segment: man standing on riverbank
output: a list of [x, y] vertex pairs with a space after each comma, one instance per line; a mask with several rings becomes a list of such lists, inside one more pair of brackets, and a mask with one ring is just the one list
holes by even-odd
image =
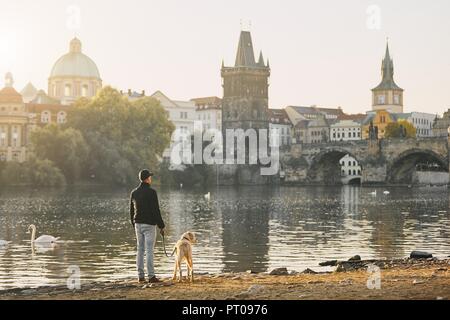
[[139, 282], [145, 282], [144, 263], [144, 252], [146, 252], [146, 260], [147, 271], [150, 283], [161, 282], [155, 275], [153, 259], [154, 248], [156, 240], [156, 226], [158, 226], [162, 235], [164, 235], [164, 231], [165, 225], [161, 216], [157, 194], [155, 190], [151, 186], [153, 173], [145, 169], [139, 172], [139, 178], [141, 182], [139, 186], [131, 192], [130, 207], [130, 214], [131, 222], [135, 230], [137, 242], [137, 257], [136, 259]]

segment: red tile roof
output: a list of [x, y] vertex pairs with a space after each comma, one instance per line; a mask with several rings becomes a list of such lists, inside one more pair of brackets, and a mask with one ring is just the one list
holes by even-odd
[[23, 103], [23, 101], [22, 97], [14, 88], [10, 87], [4, 87], [0, 92], [0, 103]]

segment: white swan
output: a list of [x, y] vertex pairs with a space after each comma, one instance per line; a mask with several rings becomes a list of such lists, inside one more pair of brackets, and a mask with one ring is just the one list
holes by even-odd
[[388, 195], [391, 193], [388, 191], [384, 191], [383, 193], [384, 195]]
[[377, 191], [376, 190], [370, 193], [372, 196], [376, 196], [377, 195]]
[[208, 192], [208, 193], [204, 195], [204, 197], [208, 202], [210, 199], [210, 192]]
[[36, 232], [36, 226], [32, 224], [32, 225], [29, 226], [28, 231], [29, 232], [31, 232], [31, 243], [34, 244], [51, 244], [55, 243], [60, 239], [49, 235], [42, 235], [36, 239], [35, 240]]

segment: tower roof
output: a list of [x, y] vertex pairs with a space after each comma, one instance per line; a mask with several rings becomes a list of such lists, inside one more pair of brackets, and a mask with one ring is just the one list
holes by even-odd
[[251, 35], [249, 31], [241, 31], [238, 47], [235, 64], [236, 67], [242, 66], [253, 67], [256, 65], [253, 47]]
[[385, 56], [382, 62], [382, 80], [380, 84], [375, 88], [372, 90], [404, 90], [398, 86], [397, 85], [394, 80], [393, 75], [394, 77], [394, 66], [392, 58], [391, 59], [389, 49], [389, 45], [387, 42]]
[[44, 90], [39, 90], [36, 95], [36, 97], [29, 103], [34, 104], [42, 104], [49, 105], [53, 104], [57, 105], [60, 104], [60, 101], [56, 99], [50, 97], [46, 94]]
[[23, 100], [21, 95], [12, 87], [5, 87], [1, 90], [0, 91], [0, 103], [23, 103]]
[[20, 94], [23, 96], [32, 96], [34, 97], [38, 92], [38, 91], [35, 87], [31, 82], [28, 82], [26, 86], [21, 90]]

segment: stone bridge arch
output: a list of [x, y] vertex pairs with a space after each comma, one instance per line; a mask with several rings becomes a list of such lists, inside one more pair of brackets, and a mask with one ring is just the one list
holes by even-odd
[[401, 183], [405, 183], [409, 184], [413, 183], [413, 176], [416, 171], [416, 165], [420, 163], [434, 163], [439, 166], [438, 171], [445, 172], [449, 172], [449, 161], [448, 156], [444, 157], [440, 154], [431, 149], [419, 148], [412, 148], [402, 152], [392, 160], [388, 161], [387, 168], [387, 174], [386, 178], [387, 182], [396, 184]]
[[363, 171], [363, 165], [364, 159], [362, 159], [354, 152], [354, 148], [350, 147], [348, 148], [341, 146], [335, 146], [327, 148], [321, 150], [316, 154], [310, 158], [307, 174], [307, 180], [312, 183], [337, 184], [341, 184], [341, 169], [340, 160], [346, 155], [348, 155], [356, 160]]

